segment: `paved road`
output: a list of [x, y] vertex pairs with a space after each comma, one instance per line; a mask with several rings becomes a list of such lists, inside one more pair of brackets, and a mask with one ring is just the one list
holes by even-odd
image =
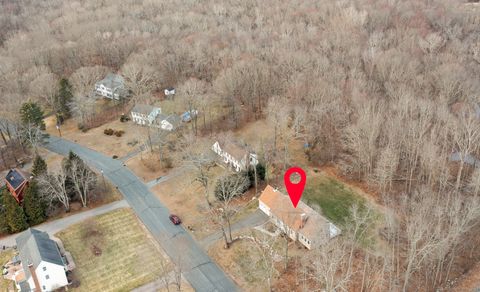
[[[260, 210], [258, 208], [255, 212], [250, 214], [246, 217], [234, 223], [231, 227], [233, 232], [249, 227], [255, 227], [263, 224], [269, 220], [268, 216]], [[223, 238], [222, 232], [220, 231], [212, 234], [208, 236], [200, 241], [200, 245], [206, 249], [214, 243], [219, 240]]]
[[[44, 231], [53, 236], [56, 233], [76, 223], [81, 222], [88, 218], [103, 214], [119, 208], [129, 207], [128, 203], [124, 200], [121, 200], [92, 209], [82, 212], [63, 218], [43, 223], [34, 227], [34, 228], [39, 230]], [[17, 234], [12, 235], [0, 238], [0, 245], [8, 246], [9, 247], [16, 245], [15, 238], [19, 235]]]
[[91, 166], [104, 171], [104, 175], [117, 187], [140, 219], [176, 264], [180, 264], [184, 275], [187, 280], [196, 291], [235, 291], [239, 290], [232, 280], [218, 267], [182, 226], [175, 226], [168, 219], [169, 211], [149, 190], [147, 186], [120, 161], [112, 159], [100, 153], [64, 139], [51, 136], [45, 146], [50, 151], [66, 156], [70, 150], [75, 152]]

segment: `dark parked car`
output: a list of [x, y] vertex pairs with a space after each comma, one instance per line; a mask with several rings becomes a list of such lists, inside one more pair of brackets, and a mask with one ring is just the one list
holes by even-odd
[[177, 215], [171, 214], [169, 217], [170, 220], [173, 224], [178, 225], [182, 223], [180, 218]]

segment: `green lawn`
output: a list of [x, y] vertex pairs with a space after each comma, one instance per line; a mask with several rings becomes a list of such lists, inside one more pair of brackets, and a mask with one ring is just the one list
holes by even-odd
[[[70, 290], [79, 291], [127, 291], [156, 279], [162, 274], [161, 264], [165, 260], [153, 240], [148, 237], [146, 232], [141, 226], [138, 220], [130, 209], [120, 209], [96, 217], [70, 227], [55, 235], [63, 241], [66, 250], [70, 251], [77, 266], [74, 272], [75, 279], [80, 280], [80, 286]], [[101, 250], [101, 255], [94, 255], [94, 245]]]
[[365, 199], [361, 197], [346, 185], [332, 178], [323, 176], [310, 176], [307, 180], [307, 184], [302, 198], [303, 198], [306, 203], [311, 206], [316, 205], [320, 207], [324, 216], [334, 223], [344, 227], [350, 216], [350, 209], [355, 203], [361, 208], [359, 209], [365, 208]]

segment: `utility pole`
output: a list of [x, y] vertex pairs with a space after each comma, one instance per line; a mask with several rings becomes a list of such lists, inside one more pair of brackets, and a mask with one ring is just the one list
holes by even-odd
[[101, 173], [103, 182], [104, 190], [105, 192], [106, 190], [106, 184], [104, 176], [104, 171], [102, 168]]
[[56, 125], [56, 130], [57, 128], [60, 137], [62, 137], [60, 126], [60, 125], [58, 122]]

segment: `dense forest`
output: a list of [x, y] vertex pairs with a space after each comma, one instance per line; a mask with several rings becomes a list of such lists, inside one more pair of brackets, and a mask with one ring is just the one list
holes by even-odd
[[[371, 191], [378, 194], [379, 202], [395, 211], [386, 221], [384, 234], [391, 252], [382, 256], [365, 255], [365, 263], [357, 272], [339, 276], [345, 269], [335, 268], [335, 280], [327, 287], [347, 290], [353, 286], [364, 291], [429, 291], [448, 286], [449, 281], [468, 270], [480, 257], [479, 243], [480, 201], [480, 170], [467, 158], [480, 156], [480, 7], [474, 2], [440, 0], [378, 0], [254, 1], [138, 0], [64, 1], [0, 0], [0, 131], [11, 139], [11, 126], [20, 123], [19, 113], [22, 102], [32, 101], [40, 103], [47, 113], [53, 111], [60, 80], [65, 77], [73, 86], [73, 106], [80, 112], [88, 109], [85, 100], [94, 83], [108, 72], [121, 72], [132, 93], [133, 102], [145, 102], [168, 86], [194, 90], [203, 98], [195, 107], [214, 112], [222, 122], [212, 124], [214, 132], [232, 130], [252, 121], [265, 119], [282, 134], [282, 139], [300, 138], [311, 146], [307, 154], [313, 163], [335, 165], [345, 177], [365, 183]], [[460, 158], [452, 162], [452, 153]]]

